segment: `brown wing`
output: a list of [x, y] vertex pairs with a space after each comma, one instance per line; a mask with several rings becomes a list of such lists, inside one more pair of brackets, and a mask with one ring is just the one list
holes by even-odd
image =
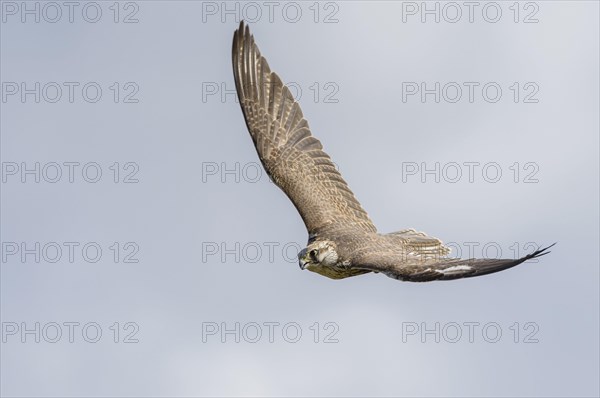
[[275, 73], [271, 71], [266, 60], [261, 55], [248, 28], [242, 21], [234, 35], [232, 53], [234, 74], [237, 92], [246, 123], [262, 164], [272, 179], [286, 194], [295, 205], [311, 235], [317, 235], [319, 231], [336, 223], [368, 232], [376, 232], [375, 227], [337, 170], [329, 157], [323, 150], [320, 141], [312, 136], [307, 122], [303, 117], [299, 104], [295, 102], [289, 90]]
[[545, 255], [554, 244], [545, 248], [536, 251], [519, 259], [459, 259], [424, 256], [419, 256], [418, 253], [404, 252], [383, 247], [379, 245], [374, 245], [374, 250], [364, 250], [353, 261], [353, 267], [383, 273], [392, 278], [406, 281], [423, 282], [437, 280], [448, 280], [479, 276], [497, 272], [516, 266], [530, 259]]

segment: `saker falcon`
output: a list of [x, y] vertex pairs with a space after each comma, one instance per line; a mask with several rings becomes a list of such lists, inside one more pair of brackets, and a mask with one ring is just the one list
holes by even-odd
[[380, 234], [337, 170], [330, 158], [323, 150], [320, 141], [312, 135], [298, 103], [276, 73], [271, 71], [266, 60], [261, 54], [248, 28], [242, 21], [234, 34], [232, 51], [233, 69], [237, 93], [246, 124], [264, 168], [275, 184], [279, 186], [293, 203], [303, 219], [309, 234], [308, 245], [298, 254], [300, 267], [333, 279], [340, 279], [376, 271], [398, 280], [420, 282], [438, 280], [448, 280], [479, 276], [504, 270], [548, 253], [548, 246], [518, 259], [460, 259], [447, 257], [450, 251], [440, 240], [410, 229], [387, 234]]

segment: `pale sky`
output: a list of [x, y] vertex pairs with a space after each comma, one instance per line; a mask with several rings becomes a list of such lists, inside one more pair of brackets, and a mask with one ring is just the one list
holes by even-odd
[[[459, 3], [415, 2], [273, 2], [236, 3], [181, 1], [98, 2], [73, 4], [3, 1], [0, 45], [2, 194], [1, 331], [1, 394], [7, 396], [169, 396], [248, 395], [287, 396], [597, 396], [599, 392], [599, 256], [598, 249], [599, 53], [598, 2], [479, 2], [471, 7]], [[262, 170], [235, 97], [231, 60], [231, 39], [241, 17], [245, 18], [270, 66], [295, 93], [312, 128], [381, 233], [413, 228], [443, 239], [461, 256], [519, 257], [540, 246], [558, 242], [549, 255], [505, 272], [464, 280], [411, 285], [374, 274], [336, 281], [299, 269], [295, 253], [305, 245], [308, 235], [294, 207]]]

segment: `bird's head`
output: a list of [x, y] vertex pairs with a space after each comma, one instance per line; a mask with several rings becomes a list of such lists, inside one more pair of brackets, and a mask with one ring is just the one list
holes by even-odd
[[307, 269], [314, 272], [318, 272], [318, 269], [322, 267], [334, 266], [338, 261], [338, 255], [335, 243], [331, 241], [316, 241], [311, 243], [298, 254], [300, 269]]

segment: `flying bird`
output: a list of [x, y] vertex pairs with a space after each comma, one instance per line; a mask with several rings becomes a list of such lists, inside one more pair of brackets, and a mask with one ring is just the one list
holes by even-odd
[[272, 180], [290, 199], [302, 217], [309, 234], [307, 247], [298, 254], [300, 268], [334, 279], [340, 279], [372, 272], [381, 273], [398, 280], [420, 282], [480, 276], [504, 270], [548, 253], [549, 246], [517, 259], [460, 259], [448, 257], [450, 250], [438, 239], [410, 229], [381, 235], [338, 171], [329, 156], [325, 153], [319, 140], [313, 136], [299, 105], [277, 74], [271, 71], [266, 59], [261, 54], [248, 27], [242, 21], [234, 34], [232, 53], [233, 69], [237, 93], [246, 124], [262, 164]]

